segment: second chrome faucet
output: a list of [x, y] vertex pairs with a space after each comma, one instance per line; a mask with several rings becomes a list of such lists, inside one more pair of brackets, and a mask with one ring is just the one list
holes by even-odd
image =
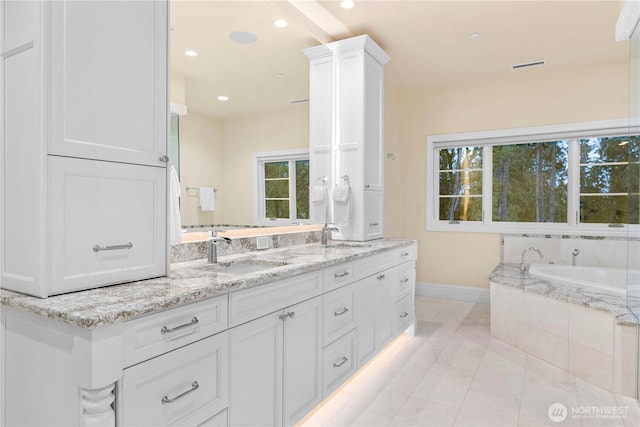
[[522, 253], [520, 267], [520, 272], [523, 273], [527, 272], [529, 267], [525, 262], [525, 256], [528, 252], [532, 251], [537, 253], [538, 254], [540, 258], [544, 258], [543, 252], [539, 248], [531, 247], [530, 247], [522, 251]]

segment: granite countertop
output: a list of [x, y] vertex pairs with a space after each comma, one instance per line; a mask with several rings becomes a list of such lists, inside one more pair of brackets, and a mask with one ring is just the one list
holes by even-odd
[[316, 270], [332, 265], [359, 259], [412, 244], [413, 240], [394, 240], [384, 239], [367, 242], [342, 242], [334, 241], [326, 248], [315, 243], [220, 257], [218, 261], [221, 266], [248, 263], [252, 264], [269, 263], [269, 267], [260, 271], [230, 274], [215, 270], [203, 259], [171, 264], [169, 276], [54, 296], [44, 299], [0, 289], [0, 304], [37, 314], [57, 321], [87, 329], [93, 329], [115, 324], [180, 305], [218, 296]]
[[637, 326], [637, 321], [626, 306], [626, 299], [619, 295], [587, 288], [563, 282], [531, 276], [527, 273], [521, 273], [518, 264], [498, 264], [489, 276], [489, 281], [542, 295], [562, 301], [610, 313], [615, 318], [618, 325], [627, 326]]

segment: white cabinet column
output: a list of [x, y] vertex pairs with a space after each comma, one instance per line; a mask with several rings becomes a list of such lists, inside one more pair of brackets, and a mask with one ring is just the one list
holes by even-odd
[[[333, 234], [335, 239], [363, 241], [382, 238], [384, 229], [383, 206], [383, 170], [384, 66], [390, 58], [369, 36], [365, 35], [304, 50], [310, 61], [310, 154], [311, 186], [317, 186], [325, 179], [329, 196], [327, 216], [324, 204], [311, 201], [311, 221], [321, 223], [332, 222], [341, 230]], [[345, 220], [331, 198], [335, 185], [347, 185], [351, 186], [350, 219]]]

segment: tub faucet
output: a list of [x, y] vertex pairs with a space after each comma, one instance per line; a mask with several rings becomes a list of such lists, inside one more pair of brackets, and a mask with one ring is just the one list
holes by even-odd
[[572, 252], [572, 265], [575, 266], [576, 266], [576, 264], [577, 256], [580, 254], [580, 250], [576, 248]]
[[208, 260], [207, 258], [208, 263], [217, 263], [217, 242], [223, 242], [230, 244], [232, 239], [225, 237], [218, 237], [216, 231], [210, 231], [210, 236], [208, 240]]
[[330, 227], [329, 224], [325, 223], [322, 228], [321, 233], [321, 245], [326, 246], [328, 245], [329, 235], [330, 237], [330, 231], [339, 231], [339, 229], [335, 227]]
[[532, 251], [536, 252], [541, 257], [539, 258], [544, 258], [543, 252], [539, 249], [534, 247], [530, 247], [526, 249], [522, 252], [522, 254], [520, 268], [520, 272], [523, 273], [527, 272], [529, 266], [525, 264], [525, 256], [527, 252]]

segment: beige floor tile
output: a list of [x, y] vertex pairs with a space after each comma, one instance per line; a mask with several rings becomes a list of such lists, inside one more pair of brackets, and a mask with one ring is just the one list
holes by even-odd
[[[591, 383], [578, 379], [573, 375], [492, 336], [489, 331], [489, 305], [416, 297], [417, 332], [415, 337], [402, 336], [369, 363], [336, 393], [300, 424], [306, 426], [376, 426], [381, 425], [426, 427], [441, 426], [521, 426], [526, 427], [553, 426], [617, 426], [640, 427], [640, 410], [635, 400], [621, 395], [614, 395]], [[625, 408], [625, 417], [614, 419], [571, 417], [572, 408], [604, 406]], [[553, 422], [548, 415], [549, 407], [555, 403], [562, 403], [567, 408], [568, 416], [562, 423]]]

